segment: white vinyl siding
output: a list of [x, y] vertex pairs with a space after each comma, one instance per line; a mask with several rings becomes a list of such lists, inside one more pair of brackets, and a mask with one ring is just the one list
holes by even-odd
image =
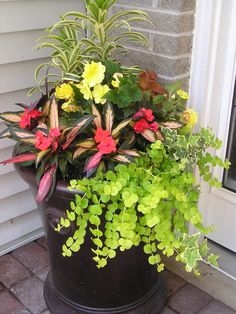
[[[36, 99], [37, 95], [30, 99], [26, 97], [27, 91], [35, 85], [34, 76], [34, 71], [37, 65], [45, 61], [48, 55], [48, 50], [37, 51], [34, 47], [36, 40], [43, 34], [43, 30], [57, 21], [59, 15], [71, 10], [83, 10], [83, 0], [26, 0], [4, 1], [0, 0], [0, 111], [17, 110], [13, 103], [20, 102], [29, 104]], [[0, 167], [0, 255], [4, 254], [9, 251], [38, 237], [43, 234], [42, 225], [37, 209], [37, 206], [33, 198], [28, 186], [17, 174], [12, 165], [1, 166]], [[15, 143], [7, 138], [0, 141], [0, 160], [10, 158]], [[4, 129], [4, 123], [0, 121], [0, 131]]]

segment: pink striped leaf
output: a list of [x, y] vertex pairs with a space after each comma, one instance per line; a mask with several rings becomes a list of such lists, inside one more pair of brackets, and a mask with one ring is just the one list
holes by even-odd
[[39, 184], [38, 194], [37, 195], [36, 200], [38, 203], [42, 203], [45, 199], [49, 193], [51, 189], [53, 184], [53, 180], [57, 169], [58, 168], [54, 165], [46, 171], [44, 175], [42, 177]]
[[97, 167], [99, 164], [102, 158], [103, 154], [101, 152], [97, 152], [95, 155], [90, 158], [85, 168], [85, 171], [88, 171], [92, 169]]
[[145, 129], [141, 134], [144, 138], [150, 142], [154, 143], [156, 141], [156, 137], [154, 132], [148, 129]]
[[21, 154], [10, 159], [5, 160], [0, 162], [0, 164], [4, 164], [3, 165], [11, 163], [20, 163], [28, 161], [35, 160], [37, 156], [35, 153], [27, 153], [25, 154]]
[[50, 108], [49, 106], [50, 112], [49, 116], [50, 122], [50, 127], [51, 129], [58, 128], [59, 128], [59, 124], [58, 109], [58, 104], [56, 100], [54, 95], [53, 95], [50, 100], [50, 106], [49, 104]]
[[86, 115], [79, 119], [78, 123], [77, 123], [76, 127], [75, 127], [71, 130], [69, 132], [66, 137], [66, 141], [65, 142], [62, 146], [63, 150], [67, 149], [69, 145], [73, 142], [77, 135], [79, 134], [93, 121], [94, 117], [90, 115]]
[[97, 129], [100, 128], [102, 128], [102, 120], [101, 115], [97, 108], [95, 104], [92, 104], [92, 113], [95, 117], [93, 121], [93, 122]]
[[122, 154], [131, 156], [136, 157], [140, 157], [140, 154], [135, 150], [127, 150], [123, 149], [125, 150], [120, 149], [120, 150], [117, 151]]
[[0, 113], [0, 118], [5, 121], [11, 123], [18, 123], [22, 120], [21, 119], [22, 112], [3, 112], [5, 113]]

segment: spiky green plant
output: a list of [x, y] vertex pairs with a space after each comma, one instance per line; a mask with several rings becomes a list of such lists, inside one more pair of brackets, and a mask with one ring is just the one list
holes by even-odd
[[[84, 62], [92, 58], [100, 61], [108, 59], [115, 60], [120, 53], [127, 52], [124, 47], [126, 43], [136, 42], [142, 45], [149, 45], [148, 39], [141, 33], [131, 29], [132, 22], [150, 22], [149, 16], [145, 12], [138, 10], [126, 10], [111, 15], [110, 10], [113, 4], [115, 4], [116, 0], [85, 0], [87, 13], [83, 13], [74, 11], [69, 12], [60, 17], [60, 21], [46, 30], [47, 34], [41, 38], [38, 45], [38, 49], [47, 48], [51, 48], [51, 53], [49, 62], [40, 65], [35, 72], [35, 78], [39, 86], [32, 89], [29, 94], [31, 94], [45, 82], [48, 83], [53, 76], [60, 80], [68, 80], [79, 81]], [[46, 70], [46, 74], [41, 73]]]

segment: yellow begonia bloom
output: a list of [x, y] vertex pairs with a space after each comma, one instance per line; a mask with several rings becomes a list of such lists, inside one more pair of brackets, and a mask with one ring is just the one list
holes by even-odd
[[91, 63], [87, 63], [85, 66], [84, 71], [82, 75], [83, 79], [84, 79], [84, 83], [88, 85], [89, 87], [93, 87], [98, 84], [102, 83], [105, 77], [105, 71], [106, 69], [104, 65], [100, 62], [96, 63], [93, 60]]
[[94, 87], [93, 94], [94, 100], [96, 104], [105, 104], [106, 100], [107, 99], [103, 99], [103, 96], [111, 89], [107, 86], [109, 85], [103, 85], [99, 84]]
[[76, 88], [77, 86], [80, 90], [80, 91], [83, 95], [85, 100], [93, 99], [92, 92], [90, 89], [90, 88], [83, 80], [81, 83], [76, 85]]
[[69, 113], [70, 112], [75, 112], [79, 111], [80, 108], [78, 108], [80, 107], [74, 104], [70, 102], [72, 101], [68, 101], [64, 103], [63, 103], [61, 108], [63, 109], [61, 110], [65, 110], [64, 111]]
[[114, 81], [113, 79], [111, 83], [113, 87], [118, 88], [119, 88], [120, 84], [120, 79], [123, 78], [123, 74], [121, 73], [116, 73], [113, 75]]
[[56, 98], [61, 99], [67, 99], [71, 98], [74, 94], [73, 89], [70, 84], [63, 83], [62, 85], [56, 87], [56, 89], [55, 94]]
[[185, 110], [182, 114], [182, 120], [186, 125], [187, 128], [191, 128], [192, 129], [194, 127], [198, 120], [198, 113], [192, 109], [188, 108], [190, 109]]
[[178, 89], [180, 90], [177, 90], [177, 95], [183, 99], [186, 100], [190, 99], [189, 98], [189, 94], [183, 90], [182, 89]]

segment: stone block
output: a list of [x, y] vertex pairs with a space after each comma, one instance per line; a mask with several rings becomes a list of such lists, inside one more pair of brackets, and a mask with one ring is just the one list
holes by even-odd
[[133, 50], [130, 50], [128, 57], [124, 55], [119, 57], [120, 62], [126, 66], [137, 65], [142, 69], [156, 71], [159, 75], [173, 77], [178, 75], [183, 74], [188, 72], [190, 68], [190, 57], [176, 58], [168, 58], [152, 54], [145, 51], [144, 50], [141, 52]]
[[190, 53], [192, 49], [192, 42], [193, 38], [192, 35], [186, 36], [170, 36], [158, 34], [153, 33], [155, 34], [150, 34], [150, 36], [153, 36], [153, 51], [156, 53], [168, 56], [180, 55]]
[[[194, 26], [194, 15], [192, 14], [171, 14], [164, 12], [163, 12], [156, 10], [147, 10], [146, 13], [148, 13], [153, 24], [153, 25], [147, 22], [135, 22], [131, 24], [135, 27], [141, 28], [144, 30], [153, 30], [161, 32], [178, 33], [176, 34], [184, 32], [190, 32], [193, 30]], [[114, 14], [115, 13], [125, 10], [126, 8], [121, 5], [116, 5], [113, 9]]]
[[1, 282], [8, 288], [10, 288], [21, 281], [30, 276], [30, 274], [28, 270], [20, 263], [14, 258], [11, 255], [7, 254], [9, 255], [1, 256], [0, 259], [0, 282]]
[[235, 314], [236, 312], [236, 311], [232, 309], [224, 304], [217, 300], [215, 300], [209, 304], [203, 309], [198, 313], [201, 314]]
[[190, 284], [188, 284], [175, 293], [177, 294], [172, 295], [168, 301], [168, 306], [179, 313], [184, 314], [193, 314], [198, 313], [206, 306], [212, 301], [212, 297], [206, 293], [194, 286]]
[[46, 250], [42, 248], [39, 244], [38, 244], [34, 242], [29, 244], [28, 244], [16, 250], [11, 254], [30, 270], [34, 273], [36, 273], [40, 270], [48, 266], [49, 262], [48, 254]]
[[154, 5], [158, 8], [170, 10], [187, 11], [195, 10], [196, 6], [196, 0], [154, 0], [155, 4]]
[[165, 270], [164, 275], [165, 277], [165, 281], [167, 286], [168, 296], [169, 296], [175, 293], [186, 284], [186, 281], [182, 278], [172, 272]]
[[0, 294], [0, 313], [3, 314], [7, 314], [20, 313], [20, 311], [24, 309], [24, 307], [20, 302], [7, 292], [3, 292], [1, 293]]
[[132, 0], [132, 3], [131, 1], [123, 0], [118, 0], [117, 3], [117, 4], [121, 4], [128, 5], [134, 7], [136, 6], [144, 8], [151, 7], [152, 7], [153, 3], [153, 0]]
[[42, 281], [37, 278], [32, 277], [25, 280], [12, 288], [11, 290], [16, 297], [34, 314], [38, 314], [46, 310], [47, 308], [44, 300], [43, 293], [43, 285]]

